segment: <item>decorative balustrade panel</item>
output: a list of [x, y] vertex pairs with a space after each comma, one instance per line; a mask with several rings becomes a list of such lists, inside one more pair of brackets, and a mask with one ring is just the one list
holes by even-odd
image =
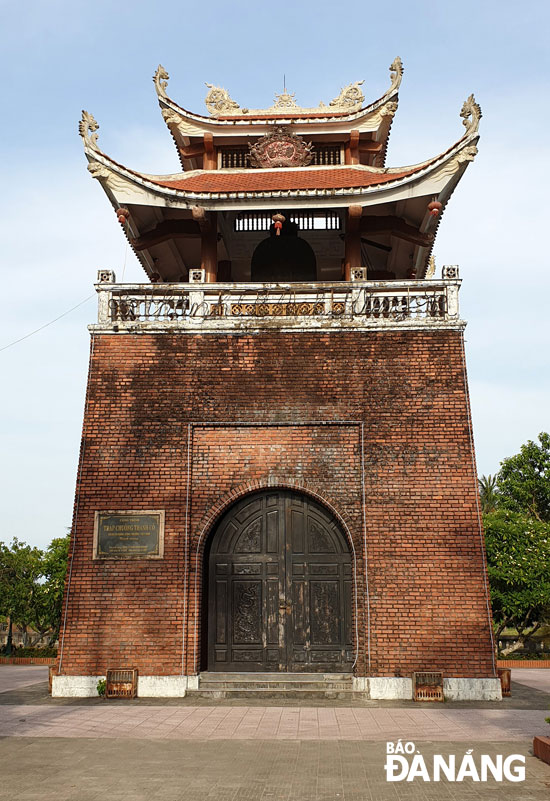
[[458, 280], [450, 281], [352, 283], [292, 285], [214, 284], [120, 285], [105, 283], [96, 285], [100, 296], [98, 328], [169, 328], [202, 326], [215, 328], [241, 326], [247, 322], [253, 327], [267, 321], [271, 325], [291, 326], [306, 318], [331, 325], [380, 327], [399, 325], [461, 324], [458, 314]]

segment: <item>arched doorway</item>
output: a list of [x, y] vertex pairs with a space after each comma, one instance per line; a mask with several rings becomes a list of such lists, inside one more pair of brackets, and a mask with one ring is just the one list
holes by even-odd
[[288, 221], [283, 227], [282, 236], [276, 236], [274, 228], [270, 231], [270, 236], [260, 242], [254, 251], [251, 262], [251, 281], [256, 282], [309, 282], [316, 281], [317, 275], [315, 253], [307, 241], [298, 236], [298, 226]]
[[208, 670], [215, 671], [348, 672], [353, 662], [352, 643], [352, 557], [346, 536], [333, 515], [311, 497], [293, 490], [273, 489], [250, 494], [231, 507], [219, 521], [211, 539], [211, 546], [206, 555], [208, 575]]

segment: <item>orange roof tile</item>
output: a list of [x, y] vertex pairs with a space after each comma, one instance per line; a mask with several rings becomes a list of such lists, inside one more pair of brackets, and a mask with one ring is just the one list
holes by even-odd
[[332, 167], [325, 169], [283, 170], [279, 171], [265, 170], [253, 170], [236, 172], [208, 171], [198, 173], [179, 179], [162, 181], [155, 179], [154, 183], [173, 189], [201, 193], [267, 192], [272, 191], [290, 191], [295, 190], [360, 188], [394, 181], [413, 173], [416, 170], [408, 170], [383, 174], [356, 168], [337, 168]]

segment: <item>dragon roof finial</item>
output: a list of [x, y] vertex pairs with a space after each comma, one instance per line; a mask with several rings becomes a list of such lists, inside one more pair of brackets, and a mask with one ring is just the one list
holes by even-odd
[[167, 98], [167, 86], [169, 78], [169, 75], [163, 66], [159, 64], [153, 78], [158, 97]]
[[99, 125], [92, 114], [84, 110], [83, 109], [81, 121], [79, 123], [79, 134], [82, 138], [85, 146], [87, 146], [93, 150], [99, 150], [97, 143]]
[[396, 57], [392, 63], [389, 68], [390, 72], [391, 85], [389, 91], [396, 91], [399, 89], [403, 74], [404, 70], [402, 61], [400, 57]]
[[460, 116], [466, 129], [465, 135], [469, 135], [478, 131], [479, 127], [479, 124], [482, 114], [480, 105], [476, 102], [473, 94], [471, 94], [463, 104], [460, 114]]

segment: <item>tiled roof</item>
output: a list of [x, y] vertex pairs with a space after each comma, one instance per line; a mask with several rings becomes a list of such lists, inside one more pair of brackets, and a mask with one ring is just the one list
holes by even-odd
[[350, 167], [346, 168], [327, 167], [326, 169], [302, 169], [230, 171], [225, 172], [214, 170], [191, 174], [187, 178], [164, 180], [154, 179], [154, 183], [172, 189], [201, 193], [267, 192], [274, 191], [296, 191], [303, 190], [361, 188], [394, 181], [414, 173], [416, 169], [389, 173], [379, 173], [363, 169]]

